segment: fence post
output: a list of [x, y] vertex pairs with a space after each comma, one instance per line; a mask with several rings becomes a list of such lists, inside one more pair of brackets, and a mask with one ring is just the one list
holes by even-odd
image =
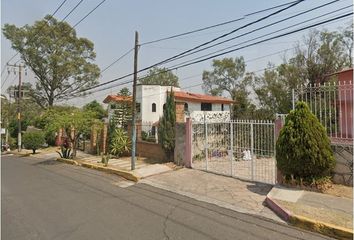
[[250, 128], [251, 144], [251, 180], [254, 181], [254, 135], [253, 122], [251, 119], [250, 124]]
[[231, 169], [231, 174], [232, 178], [234, 176], [233, 161], [233, 123], [234, 122], [230, 121], [230, 151], [229, 155], [230, 153]]
[[205, 120], [205, 117], [204, 119], [205, 135], [205, 156], [206, 164], [205, 168], [206, 166], [206, 171], [208, 171], [208, 129], [207, 124]]
[[190, 118], [188, 118], [186, 119], [185, 128], [185, 163], [185, 167], [190, 168], [192, 167], [192, 122]]

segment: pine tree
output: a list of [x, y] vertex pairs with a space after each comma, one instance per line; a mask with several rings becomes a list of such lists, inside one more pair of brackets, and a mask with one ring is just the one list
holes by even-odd
[[171, 92], [168, 93], [166, 99], [166, 104], [164, 109], [163, 110], [163, 115], [160, 119], [159, 124], [159, 142], [169, 158], [171, 158], [173, 155], [175, 144], [175, 132], [176, 112], [174, 98], [174, 94], [171, 88]]
[[278, 167], [285, 176], [292, 176], [309, 180], [316, 178], [330, 175], [331, 170], [333, 170], [335, 163], [334, 157], [330, 145], [330, 141], [326, 133], [326, 131], [317, 118], [310, 111], [305, 102], [299, 102], [296, 106], [295, 110], [290, 112], [286, 119], [286, 122], [280, 133], [276, 146], [276, 158]]

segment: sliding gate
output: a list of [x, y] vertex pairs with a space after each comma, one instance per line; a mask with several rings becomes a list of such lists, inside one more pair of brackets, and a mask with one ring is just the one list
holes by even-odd
[[275, 127], [274, 122], [270, 121], [236, 120], [237, 121], [219, 122], [192, 122], [192, 166], [193, 168], [247, 180], [271, 184], [276, 184], [275, 143]]

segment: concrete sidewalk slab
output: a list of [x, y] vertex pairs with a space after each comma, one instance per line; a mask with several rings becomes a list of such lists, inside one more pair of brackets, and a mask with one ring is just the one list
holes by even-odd
[[171, 168], [165, 165], [161, 164], [155, 164], [151, 165], [147, 165], [138, 169], [133, 170], [132, 172], [136, 174], [142, 178], [146, 178], [155, 175], [168, 172], [173, 170]]
[[263, 203], [268, 192], [271, 190], [272, 186], [270, 185], [243, 181], [233, 178], [214, 174], [192, 169], [182, 168], [182, 169], [161, 174], [146, 178], [141, 180], [140, 183], [144, 183], [152, 186], [176, 193], [201, 201], [207, 202], [213, 204], [239, 212], [260, 216], [280, 222], [284, 223], [285, 222], [281, 219], [268, 208]]
[[268, 194], [266, 200], [269, 207], [281, 217], [285, 220], [296, 226], [330, 236], [342, 239], [352, 239], [353, 235], [353, 200], [348, 198], [332, 196], [327, 194], [298, 190], [288, 189], [284, 187], [274, 187]]
[[303, 190], [291, 189], [286, 188], [279, 186], [274, 186], [267, 196], [272, 199], [285, 201], [292, 202], [297, 202], [302, 196], [304, 192]]

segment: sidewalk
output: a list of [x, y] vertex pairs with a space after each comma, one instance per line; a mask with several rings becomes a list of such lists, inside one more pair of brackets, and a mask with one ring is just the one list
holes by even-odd
[[247, 182], [232, 178], [191, 169], [184, 168], [179, 170], [166, 173], [150, 177], [139, 181], [139, 183], [144, 183], [159, 188], [176, 193], [202, 201], [210, 203], [236, 211], [249, 214], [256, 215], [284, 223], [277, 215], [264, 205], [264, 201], [268, 193], [272, 187], [271, 185]]
[[284, 187], [276, 186], [269, 193], [266, 200], [267, 204], [280, 216], [294, 225], [324, 234], [329, 236], [346, 239], [352, 239], [353, 235], [353, 199], [342, 197], [333, 196], [326, 194], [294, 189], [289, 189]]

